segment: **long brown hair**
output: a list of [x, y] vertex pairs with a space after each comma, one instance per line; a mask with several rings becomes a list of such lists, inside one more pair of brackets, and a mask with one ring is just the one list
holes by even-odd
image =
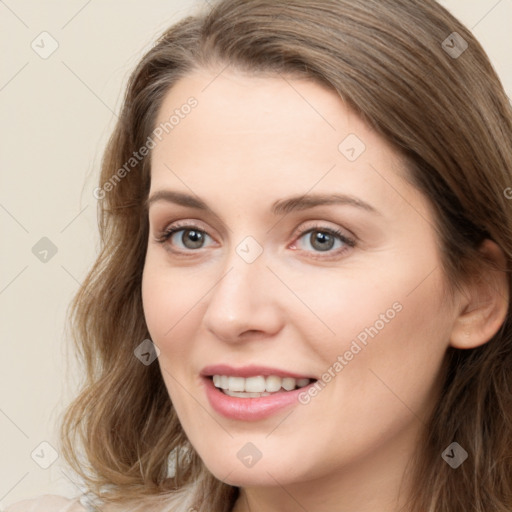
[[[187, 18], [168, 29], [142, 59], [130, 78], [117, 125], [105, 151], [98, 191], [101, 252], [73, 303], [71, 321], [76, 347], [87, 373], [80, 393], [66, 410], [61, 427], [63, 453], [74, 470], [83, 478], [88, 488], [114, 510], [165, 510], [230, 511], [239, 491], [211, 476], [189, 442], [174, 411], [157, 364], [143, 365], [134, 355], [135, 348], [149, 336], [142, 309], [141, 281], [148, 236], [148, 223], [145, 205], [150, 183], [150, 155], [125, 167], [135, 151], [144, 146], [155, 128], [156, 115], [169, 88], [193, 69], [223, 70], [226, 66], [256, 74], [267, 73], [308, 78], [330, 87], [408, 161], [408, 180], [425, 194], [434, 208], [445, 274], [453, 287], [484, 263], [477, 249], [484, 238], [493, 239], [505, 253], [510, 271], [512, 258], [512, 205], [506, 192], [512, 185], [512, 109], [498, 77], [480, 44], [466, 27], [433, 0], [220, 0], [209, 10]], [[512, 508], [512, 321], [509, 309], [506, 321], [490, 342], [471, 350], [448, 349], [445, 362], [447, 370], [439, 401], [428, 423], [414, 463], [416, 485], [410, 508], [422, 512], [451, 512], [458, 510], [509, 512]], [[456, 471], [443, 461], [440, 454], [455, 440], [469, 453], [469, 457]], [[169, 454], [173, 454], [174, 471], [168, 474]]]

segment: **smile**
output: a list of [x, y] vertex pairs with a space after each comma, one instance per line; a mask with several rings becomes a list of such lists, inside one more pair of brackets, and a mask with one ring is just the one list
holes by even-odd
[[296, 379], [291, 377], [280, 377], [276, 375], [264, 376], [260, 375], [246, 378], [237, 376], [217, 375], [213, 375], [212, 379], [215, 387], [221, 390], [228, 396], [242, 398], [257, 398], [271, 395], [275, 393], [299, 389], [311, 383], [313, 379], [305, 378]]
[[216, 365], [204, 368], [201, 372], [201, 378], [209, 404], [215, 412], [228, 419], [242, 421], [256, 421], [264, 419], [284, 409], [294, 406], [300, 405], [299, 395], [317, 382], [316, 378], [302, 374], [293, 373], [279, 369], [253, 365], [235, 368], [227, 365]]

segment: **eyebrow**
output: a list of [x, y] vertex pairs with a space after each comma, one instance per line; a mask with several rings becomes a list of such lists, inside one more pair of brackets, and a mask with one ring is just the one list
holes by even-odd
[[[275, 215], [285, 215], [293, 211], [298, 211], [325, 205], [347, 205], [362, 209], [371, 213], [380, 214], [372, 205], [360, 199], [350, 195], [342, 194], [314, 194], [310, 195], [294, 196], [274, 202], [271, 208], [271, 212]], [[156, 202], [163, 201], [177, 204], [183, 206], [189, 207], [208, 212], [215, 215], [212, 209], [203, 201], [197, 197], [185, 193], [169, 190], [161, 190], [156, 192], [146, 200], [146, 209]]]

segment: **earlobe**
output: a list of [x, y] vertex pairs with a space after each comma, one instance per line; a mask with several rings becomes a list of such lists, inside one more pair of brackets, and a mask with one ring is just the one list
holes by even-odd
[[450, 339], [450, 345], [455, 348], [464, 349], [475, 348], [488, 342], [498, 331], [506, 319], [509, 302], [509, 276], [507, 272], [507, 260], [501, 248], [494, 242], [487, 239], [482, 244], [480, 250], [491, 265], [483, 265], [478, 275], [471, 278], [467, 285], [464, 300], [461, 304], [461, 310], [454, 324]]

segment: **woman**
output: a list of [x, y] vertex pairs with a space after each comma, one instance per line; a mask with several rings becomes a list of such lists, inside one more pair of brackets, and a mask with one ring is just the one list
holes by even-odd
[[[106, 150], [99, 187], [94, 191], [100, 206], [101, 253], [74, 303], [74, 327], [88, 376], [82, 392], [67, 411], [62, 426], [64, 455], [87, 485], [100, 511], [399, 511], [512, 511], [512, 400], [512, 328], [509, 302], [512, 249], [512, 111], [507, 97], [481, 46], [469, 31], [433, 0], [288, 0], [222, 0], [209, 13], [185, 19], [167, 31], [142, 60], [131, 77], [118, 124]], [[77, 501], [67, 503], [71, 510], [82, 510]]]

